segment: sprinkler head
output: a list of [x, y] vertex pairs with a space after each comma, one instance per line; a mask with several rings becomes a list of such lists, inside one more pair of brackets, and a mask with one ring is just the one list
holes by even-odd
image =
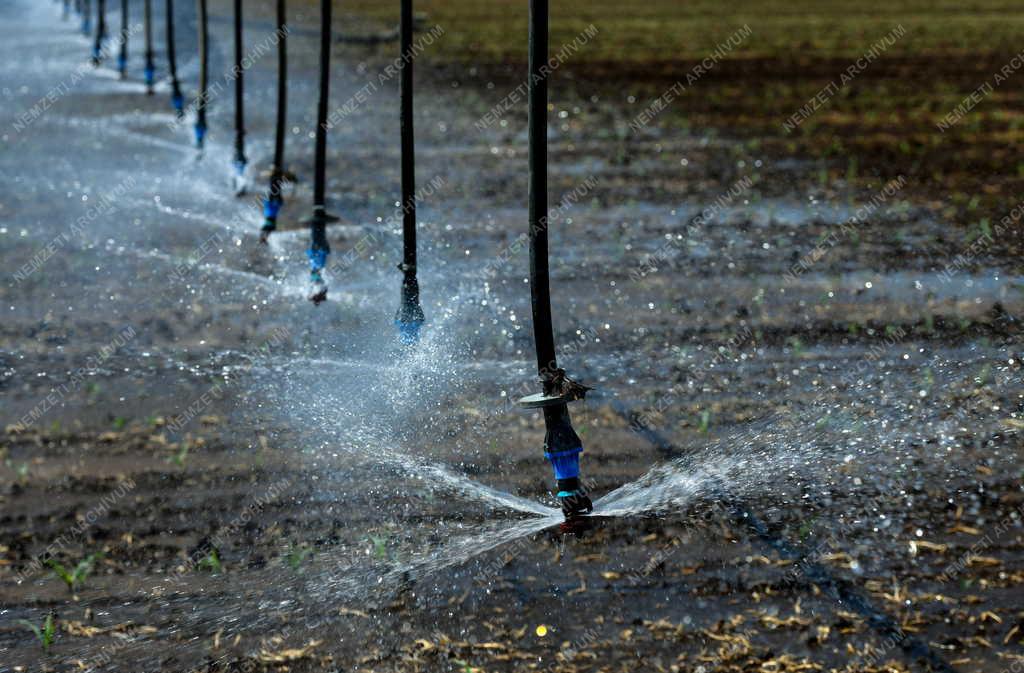
[[395, 325], [398, 331], [400, 342], [407, 347], [418, 343], [420, 330], [425, 321], [425, 317], [419, 301], [419, 290], [418, 281], [415, 275], [415, 268], [410, 268], [403, 264], [398, 267], [404, 271], [404, 277], [402, 285], [400, 306], [395, 318]]
[[307, 297], [315, 306], [327, 300], [327, 293], [328, 289], [320, 271], [312, 271], [310, 277], [310, 289]]
[[283, 200], [277, 193], [263, 200], [263, 204], [264, 216], [265, 220], [260, 233], [260, 242], [264, 244], [268, 242], [270, 234], [276, 229], [276, 224], [278, 215], [283, 204]]
[[558, 488], [557, 497], [561, 505], [566, 520], [593, 512], [593, 506], [581, 483], [579, 458], [582, 451], [582, 442], [572, 426], [567, 406], [564, 403], [556, 406], [549, 406], [544, 408], [546, 431], [544, 443], [545, 456], [551, 463]]
[[322, 274], [323, 269], [326, 265], [327, 257], [329, 253], [329, 249], [321, 246], [317, 246], [307, 250], [307, 255], [310, 261], [311, 266], [310, 279], [310, 287], [307, 298], [316, 305], [326, 301], [328, 288]]
[[184, 100], [183, 96], [180, 92], [176, 91], [172, 93], [171, 100], [172, 106], [175, 111], [178, 118], [182, 118], [184, 115]]
[[91, 62], [94, 67], [98, 67], [100, 65], [102, 58], [102, 54], [100, 46], [94, 46], [92, 50]]
[[117, 56], [117, 68], [119, 73], [120, 79], [126, 79], [126, 71], [127, 65], [126, 58], [122, 55]]
[[401, 344], [405, 346], [412, 346], [417, 344], [419, 340], [420, 330], [424, 322], [423, 320], [404, 322], [400, 320], [395, 320], [395, 326], [396, 326]]
[[593, 512], [593, 505], [589, 497], [579, 482], [579, 477], [568, 479], [558, 479], [558, 491], [557, 496], [564, 516], [567, 521], [573, 521]]
[[201, 123], [196, 123], [194, 127], [195, 143], [197, 149], [202, 150], [204, 146], [204, 142], [207, 128], [205, 124]]
[[154, 95], [155, 70], [152, 65], [146, 65], [144, 72], [144, 79], [147, 90], [147, 95]]
[[242, 196], [246, 194], [248, 190], [248, 182], [245, 175], [247, 161], [243, 158], [233, 160], [234, 174], [233, 179], [234, 191], [236, 196]]

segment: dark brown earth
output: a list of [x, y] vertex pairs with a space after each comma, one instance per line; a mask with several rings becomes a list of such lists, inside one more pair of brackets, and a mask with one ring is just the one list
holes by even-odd
[[[568, 69], [552, 92], [552, 204], [594, 176], [594, 187], [552, 223], [554, 305], [563, 365], [598, 391], [572, 412], [586, 449], [583, 469], [596, 499], [662, 465], [668, 484], [644, 491], [629, 515], [598, 517], [578, 536], [488, 496], [480, 485], [553, 506], [539, 417], [507, 404], [533, 384], [525, 250], [496, 265], [525, 228], [525, 142], [523, 109], [483, 132], [473, 126], [518, 81], [513, 66], [482, 66], [473, 73], [441, 69], [420, 78], [419, 183], [441, 175], [446, 185], [422, 204], [424, 307], [432, 328], [418, 357], [393, 346], [390, 320], [398, 298], [394, 229], [376, 220], [391, 214], [398, 174], [393, 82], [331, 134], [330, 200], [347, 221], [330, 233], [337, 258], [370, 236], [370, 248], [333, 282], [331, 303], [313, 310], [293, 288], [302, 265], [300, 232], [268, 251], [256, 245], [256, 228], [225, 234], [226, 250], [172, 283], [160, 257], [103, 256], [105, 238], [182, 260], [210, 235], [192, 210], [221, 223], [246, 207], [216, 193], [193, 197], [208, 167], [181, 168], [194, 182], [160, 186], [165, 211], [153, 207], [148, 193], [96, 228], [95, 240], [51, 259], [43, 276], [0, 288], [0, 305], [13, 307], [0, 327], [0, 381], [7, 427], [0, 443], [0, 671], [717, 671], [1015, 671], [1024, 666], [1024, 396], [1019, 225], [958, 261], [1020, 193], [1020, 174], [1005, 170], [1011, 146], [960, 130], [936, 143], [897, 104], [878, 121], [857, 112], [857, 89], [843, 94], [844, 121], [820, 112], [828, 135], [783, 137], [772, 121], [843, 65], [822, 59], [797, 66], [751, 59], [726, 64], [706, 81], [707, 90], [633, 135], [628, 122], [687, 62], [659, 64], [639, 72], [602, 64]], [[63, 143], [70, 132], [136, 105], [135, 136], [105, 132], [104, 154], [129, 157], [144, 137], [184, 143], [152, 115], [167, 104], [117, 90], [63, 101], [19, 143]], [[882, 62], [860, 86], [959, 87], [1003, 57], [984, 62], [941, 57]], [[388, 45], [337, 49], [336, 104], [341, 104], [385, 63]], [[795, 277], [786, 273], [898, 174], [911, 184]], [[311, 173], [311, 77], [296, 84], [294, 166], [300, 177]], [[271, 62], [253, 69], [252, 138], [270, 132]], [[51, 544], [55, 560], [69, 569], [95, 553], [93, 569], [72, 592], [43, 561]], [[83, 379], [74, 376], [127, 323], [138, 335]], [[178, 164], [176, 152], [154, 145], [135, 159], [146, 179]], [[61, 383], [70, 391], [26, 429], [18, 421]], [[696, 226], [692, 218], [746, 177], [752, 186]], [[308, 208], [308, 184], [300, 182], [285, 211], [292, 230]], [[7, 194], [8, 208], [27, 220], [54, 206]], [[38, 625], [54, 615], [56, 640], [46, 653], [21, 619]], [[294, 67], [306, 73], [316, 56], [311, 41], [295, 38]], [[106, 180], [98, 171], [54, 176], [60, 185]], [[11, 262], [31, 255], [39, 244], [8, 245]], [[213, 116], [227, 143], [230, 105]], [[775, 96], [788, 81], [801, 90]]]

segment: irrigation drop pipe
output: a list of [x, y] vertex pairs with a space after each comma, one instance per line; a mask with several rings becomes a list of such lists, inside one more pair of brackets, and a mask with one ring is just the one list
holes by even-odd
[[127, 64], [128, 52], [127, 54], [129, 32], [128, 21], [128, 0], [121, 0], [121, 24], [119, 50], [117, 61], [117, 67], [120, 78], [125, 80], [127, 72]]
[[327, 114], [329, 91], [331, 36], [331, 18], [332, 0], [321, 0], [320, 60], [319, 65], [319, 93], [317, 111], [317, 121], [315, 145], [314, 180], [314, 199], [312, 216], [309, 221], [311, 237], [311, 244], [307, 253], [310, 263], [310, 279], [311, 287], [308, 297], [315, 305], [325, 301], [327, 296], [327, 286], [322, 273], [331, 250], [326, 237], [326, 226], [328, 222], [337, 221], [337, 217], [327, 214], [325, 204]]
[[168, 65], [171, 84], [171, 102], [178, 118], [182, 118], [184, 113], [184, 101], [177, 73], [174, 25], [174, 5], [173, 0], [166, 0], [166, 34]]
[[579, 455], [582, 451], [582, 442], [572, 427], [567, 402], [584, 397], [586, 388], [570, 380], [557, 365], [552, 322], [548, 260], [547, 170], [547, 82], [545, 70], [548, 59], [548, 0], [530, 0], [529, 26], [528, 89], [529, 173], [529, 223], [531, 300], [538, 370], [543, 389], [542, 394], [529, 396], [520, 400], [521, 406], [542, 408], [546, 427], [544, 444], [545, 456], [552, 464], [558, 489], [557, 495], [567, 520], [592, 511], [593, 507], [580, 481]]
[[154, 91], [155, 73], [153, 41], [152, 26], [152, 0], [145, 0], [144, 5], [145, 39], [145, 62], [144, 77], [147, 95], [153, 95]]
[[91, 15], [92, 11], [91, 0], [82, 0], [81, 15], [82, 13], [81, 30], [82, 34], [86, 36], [91, 35]]
[[233, 74], [235, 78], [235, 152], [233, 161], [236, 195], [242, 195], [246, 192], [245, 171], [247, 163], [245, 152], [244, 98], [243, 45], [243, 14], [242, 0], [234, 0], [234, 52], [235, 58]]
[[400, 88], [401, 179], [401, 206], [403, 214], [403, 260], [399, 267], [403, 273], [400, 304], [395, 321], [401, 342], [407, 346], [418, 342], [420, 329], [425, 319], [420, 303], [417, 275], [417, 249], [415, 179], [415, 152], [413, 110], [413, 0], [401, 0], [400, 53], [404, 66], [401, 71]]
[[95, 40], [93, 48], [92, 59], [92, 64], [98, 66], [102, 60], [103, 54], [103, 44], [106, 37], [105, 8], [105, 0], [96, 0], [97, 8], [97, 23], [95, 33]]
[[208, 85], [208, 58], [209, 54], [208, 31], [207, 0], [197, 0], [197, 6], [199, 25], [199, 57], [200, 61], [199, 88], [196, 104], [196, 121], [194, 127], [196, 148], [202, 152], [207, 128], [206, 102]]
[[264, 212], [264, 222], [261, 228], [260, 241], [266, 243], [271, 232], [275, 230], [279, 213], [283, 204], [282, 187], [284, 176], [284, 165], [285, 132], [287, 105], [287, 37], [285, 0], [276, 0], [276, 27], [278, 63], [278, 74], [275, 141], [273, 163], [271, 170], [268, 192], [263, 204]]

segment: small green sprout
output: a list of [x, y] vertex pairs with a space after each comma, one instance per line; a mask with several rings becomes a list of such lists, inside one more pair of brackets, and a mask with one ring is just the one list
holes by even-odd
[[92, 573], [96, 561], [102, 556], [102, 552], [96, 552], [83, 559], [76, 565], [72, 571], [68, 571], [63, 565], [53, 559], [47, 560], [47, 564], [59, 578], [63, 580], [72, 593], [83, 585], [88, 576]]
[[183, 441], [180, 448], [169, 460], [179, 467], [184, 467], [189, 453], [189, 445], [187, 441]]
[[699, 432], [706, 434], [709, 430], [710, 420], [710, 412], [707, 410], [701, 411], [699, 427], [698, 428]]
[[41, 628], [25, 619], [19, 619], [17, 622], [27, 627], [33, 632], [43, 648], [44, 652], [48, 651], [54, 640], [56, 630], [53, 615], [51, 612], [47, 616]]
[[208, 569], [211, 573], [218, 574], [223, 572], [223, 566], [219, 557], [219, 554], [216, 548], [212, 548], [205, 557], [200, 560], [197, 565], [197, 569]]
[[112, 424], [115, 430], [121, 430], [125, 427], [127, 423], [127, 419], [120, 417], [116, 417]]
[[287, 563], [292, 570], [299, 571], [301, 566], [306, 559], [311, 557], [313, 553], [309, 547], [302, 545], [297, 546], [292, 544], [286, 556]]
[[374, 555], [377, 560], [387, 560], [388, 554], [386, 543], [387, 542], [386, 537], [370, 535], [369, 540], [373, 546], [373, 551]]

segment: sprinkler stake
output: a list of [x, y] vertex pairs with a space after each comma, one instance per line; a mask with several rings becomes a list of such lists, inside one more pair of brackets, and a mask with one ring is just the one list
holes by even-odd
[[235, 155], [233, 160], [234, 172], [234, 191], [236, 196], [244, 196], [248, 190], [248, 185], [245, 175], [247, 160], [245, 153], [244, 94], [243, 27], [242, 0], [234, 0], [234, 49], [235, 61], [234, 65], [235, 81]]
[[580, 481], [579, 455], [582, 451], [582, 443], [572, 426], [567, 403], [584, 398], [588, 388], [569, 379], [557, 364], [551, 308], [548, 256], [547, 177], [547, 82], [548, 44], [548, 0], [530, 0], [529, 27], [528, 127], [529, 133], [529, 223], [531, 300], [538, 371], [543, 388], [541, 395], [531, 395], [519, 401], [525, 408], [543, 408], [546, 430], [544, 444], [545, 457], [551, 462], [558, 489], [557, 497], [567, 520], [593, 512], [593, 506]]
[[209, 51], [207, 0], [197, 0], [197, 8], [199, 27], [199, 58], [200, 62], [199, 83], [199, 91], [196, 103], [195, 139], [200, 159], [202, 155], [207, 128], [207, 112], [206, 107], [208, 92], [208, 73]]
[[403, 273], [400, 304], [395, 320], [400, 342], [405, 346], [418, 344], [420, 329], [425, 320], [419, 297], [420, 293], [416, 274], [417, 266], [417, 246], [415, 180], [415, 153], [413, 115], [413, 7], [412, 0], [401, 0], [400, 38], [400, 53], [406, 64], [401, 73], [400, 90], [401, 180], [403, 224], [403, 263], [397, 266]]
[[420, 330], [425, 321], [425, 316], [420, 304], [418, 281], [416, 277], [415, 268], [402, 264], [397, 267], [404, 272], [404, 276], [401, 291], [400, 307], [396, 315], [395, 322], [401, 344], [411, 346], [419, 342]]
[[154, 94], [155, 72], [153, 43], [152, 26], [152, 0], [145, 0], [144, 6], [145, 28], [145, 57], [144, 78], [147, 96], [151, 96]]
[[314, 160], [314, 183], [313, 216], [304, 222], [310, 227], [311, 244], [307, 254], [311, 264], [310, 289], [308, 299], [318, 305], [327, 299], [327, 284], [323, 277], [323, 270], [331, 250], [326, 237], [326, 224], [340, 220], [336, 216], [328, 214], [325, 207], [327, 110], [328, 106], [332, 0], [321, 0], [319, 84]]
[[127, 54], [129, 29], [128, 24], [128, 0], [122, 0], [121, 5], [121, 24], [119, 52], [117, 59], [117, 67], [120, 79], [124, 80], [127, 76], [127, 68], [128, 52]]
[[273, 164], [270, 174], [269, 190], [264, 202], [264, 222], [260, 231], [260, 244], [267, 244], [271, 233], [276, 229], [278, 215], [283, 204], [282, 184], [286, 176], [284, 166], [285, 132], [287, 105], [287, 44], [286, 13], [285, 0], [276, 0], [276, 33], [278, 37], [278, 73], [276, 122]]
[[177, 73], [174, 25], [174, 9], [173, 0], [166, 0], [166, 38], [169, 74], [171, 81], [171, 104], [178, 119], [184, 119], [184, 98], [181, 91]]

